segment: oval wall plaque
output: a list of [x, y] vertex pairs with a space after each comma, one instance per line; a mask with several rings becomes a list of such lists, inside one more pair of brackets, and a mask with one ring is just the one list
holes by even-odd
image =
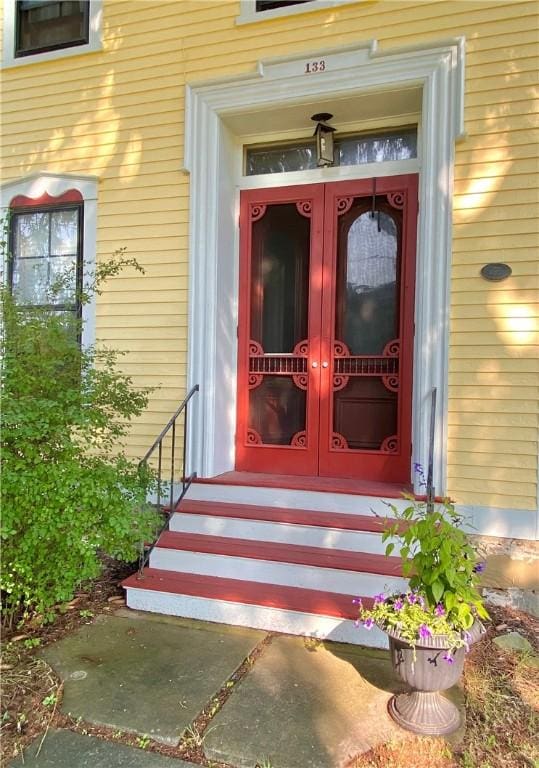
[[491, 281], [500, 281], [507, 278], [512, 274], [512, 270], [510, 266], [504, 263], [490, 263], [483, 266], [480, 273], [484, 279]]

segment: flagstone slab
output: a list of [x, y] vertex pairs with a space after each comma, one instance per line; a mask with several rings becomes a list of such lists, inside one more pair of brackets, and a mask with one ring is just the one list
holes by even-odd
[[64, 682], [62, 711], [87, 722], [145, 735], [168, 744], [176, 745], [185, 729], [264, 636], [263, 632], [203, 622], [184, 621], [126, 612], [119, 616], [101, 616], [72, 635], [44, 649], [40, 654], [55, 670]]
[[393, 674], [387, 652], [328, 642], [324, 644], [298, 638], [282, 637], [272, 641], [211, 723], [203, 743], [207, 759], [223, 761], [242, 768], [249, 768], [265, 760], [274, 768], [344, 768], [354, 756], [392, 739], [402, 739], [406, 734], [389, 718], [386, 705], [392, 693], [407, 690]]
[[86, 736], [66, 730], [53, 730], [48, 732], [44, 740], [41, 735], [25, 750], [23, 755], [10, 763], [10, 768], [61, 768], [197, 768], [194, 764], [119, 744], [91, 736]]

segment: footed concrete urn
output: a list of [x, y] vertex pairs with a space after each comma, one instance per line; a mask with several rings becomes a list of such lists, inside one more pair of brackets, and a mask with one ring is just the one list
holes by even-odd
[[[389, 638], [390, 650], [393, 668], [400, 678], [412, 688], [411, 692], [394, 695], [388, 703], [389, 714], [401, 727], [418, 734], [433, 736], [447, 735], [460, 727], [460, 714], [458, 708], [446, 697], [440, 693], [458, 683], [463, 669], [466, 650], [463, 646], [450, 654], [451, 662], [446, 661], [450, 651], [446, 636], [440, 635], [418, 641], [413, 647], [396, 632], [392, 630], [386, 630]], [[470, 630], [469, 644], [476, 642], [486, 630], [477, 620]]]

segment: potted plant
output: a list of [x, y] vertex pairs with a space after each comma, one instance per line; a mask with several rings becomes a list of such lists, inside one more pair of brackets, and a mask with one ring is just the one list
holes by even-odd
[[[390, 555], [397, 546], [400, 550], [404, 575], [410, 579], [408, 592], [376, 595], [370, 609], [360, 604], [360, 620], [367, 630], [376, 625], [388, 634], [393, 669], [412, 688], [412, 692], [393, 696], [388, 705], [391, 716], [401, 726], [416, 733], [428, 735], [444, 735], [459, 728], [460, 719], [457, 707], [440, 693], [457, 683], [463, 668], [465, 654], [485, 630], [479, 619], [489, 619], [477, 586], [478, 575], [484, 568], [462, 527], [463, 518], [457, 512], [452, 501], [445, 499], [434, 505], [405, 494], [411, 503], [402, 512], [390, 503], [393, 519], [385, 528], [382, 540], [387, 541], [386, 555]], [[421, 467], [416, 466], [416, 471], [423, 477]]]

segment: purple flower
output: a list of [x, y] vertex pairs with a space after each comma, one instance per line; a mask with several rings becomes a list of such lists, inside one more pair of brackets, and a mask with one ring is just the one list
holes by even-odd
[[416, 594], [412, 592], [413, 593], [408, 593], [407, 598], [408, 603], [412, 605], [418, 603], [418, 598]]
[[393, 607], [395, 611], [400, 611], [403, 609], [404, 605], [403, 601], [399, 598], [398, 598], [393, 602]]
[[440, 617], [445, 615], [445, 609], [441, 603], [438, 603], [435, 608], [434, 612], [436, 616]]
[[476, 573], [482, 573], [485, 569], [486, 566], [484, 562], [481, 562], [476, 564], [473, 568], [473, 572]]
[[371, 618], [367, 618], [363, 623], [364, 628], [368, 630], [372, 629], [372, 628], [374, 625], [374, 620]]
[[362, 601], [360, 597], [356, 597], [352, 599], [352, 604], [362, 606]]
[[384, 602], [386, 598], [384, 593], [381, 593], [374, 596], [374, 606]]
[[358, 619], [357, 618], [354, 622], [354, 626], [357, 628], [361, 627], [360, 626], [360, 620]]
[[447, 652], [442, 658], [449, 664], [453, 664], [454, 662], [455, 661], [450, 652]]
[[422, 595], [417, 595], [417, 601], [421, 608], [423, 609], [425, 606], [425, 601]]
[[432, 636], [432, 633], [428, 626], [424, 624], [422, 624], [419, 628], [419, 637], [424, 639]]

